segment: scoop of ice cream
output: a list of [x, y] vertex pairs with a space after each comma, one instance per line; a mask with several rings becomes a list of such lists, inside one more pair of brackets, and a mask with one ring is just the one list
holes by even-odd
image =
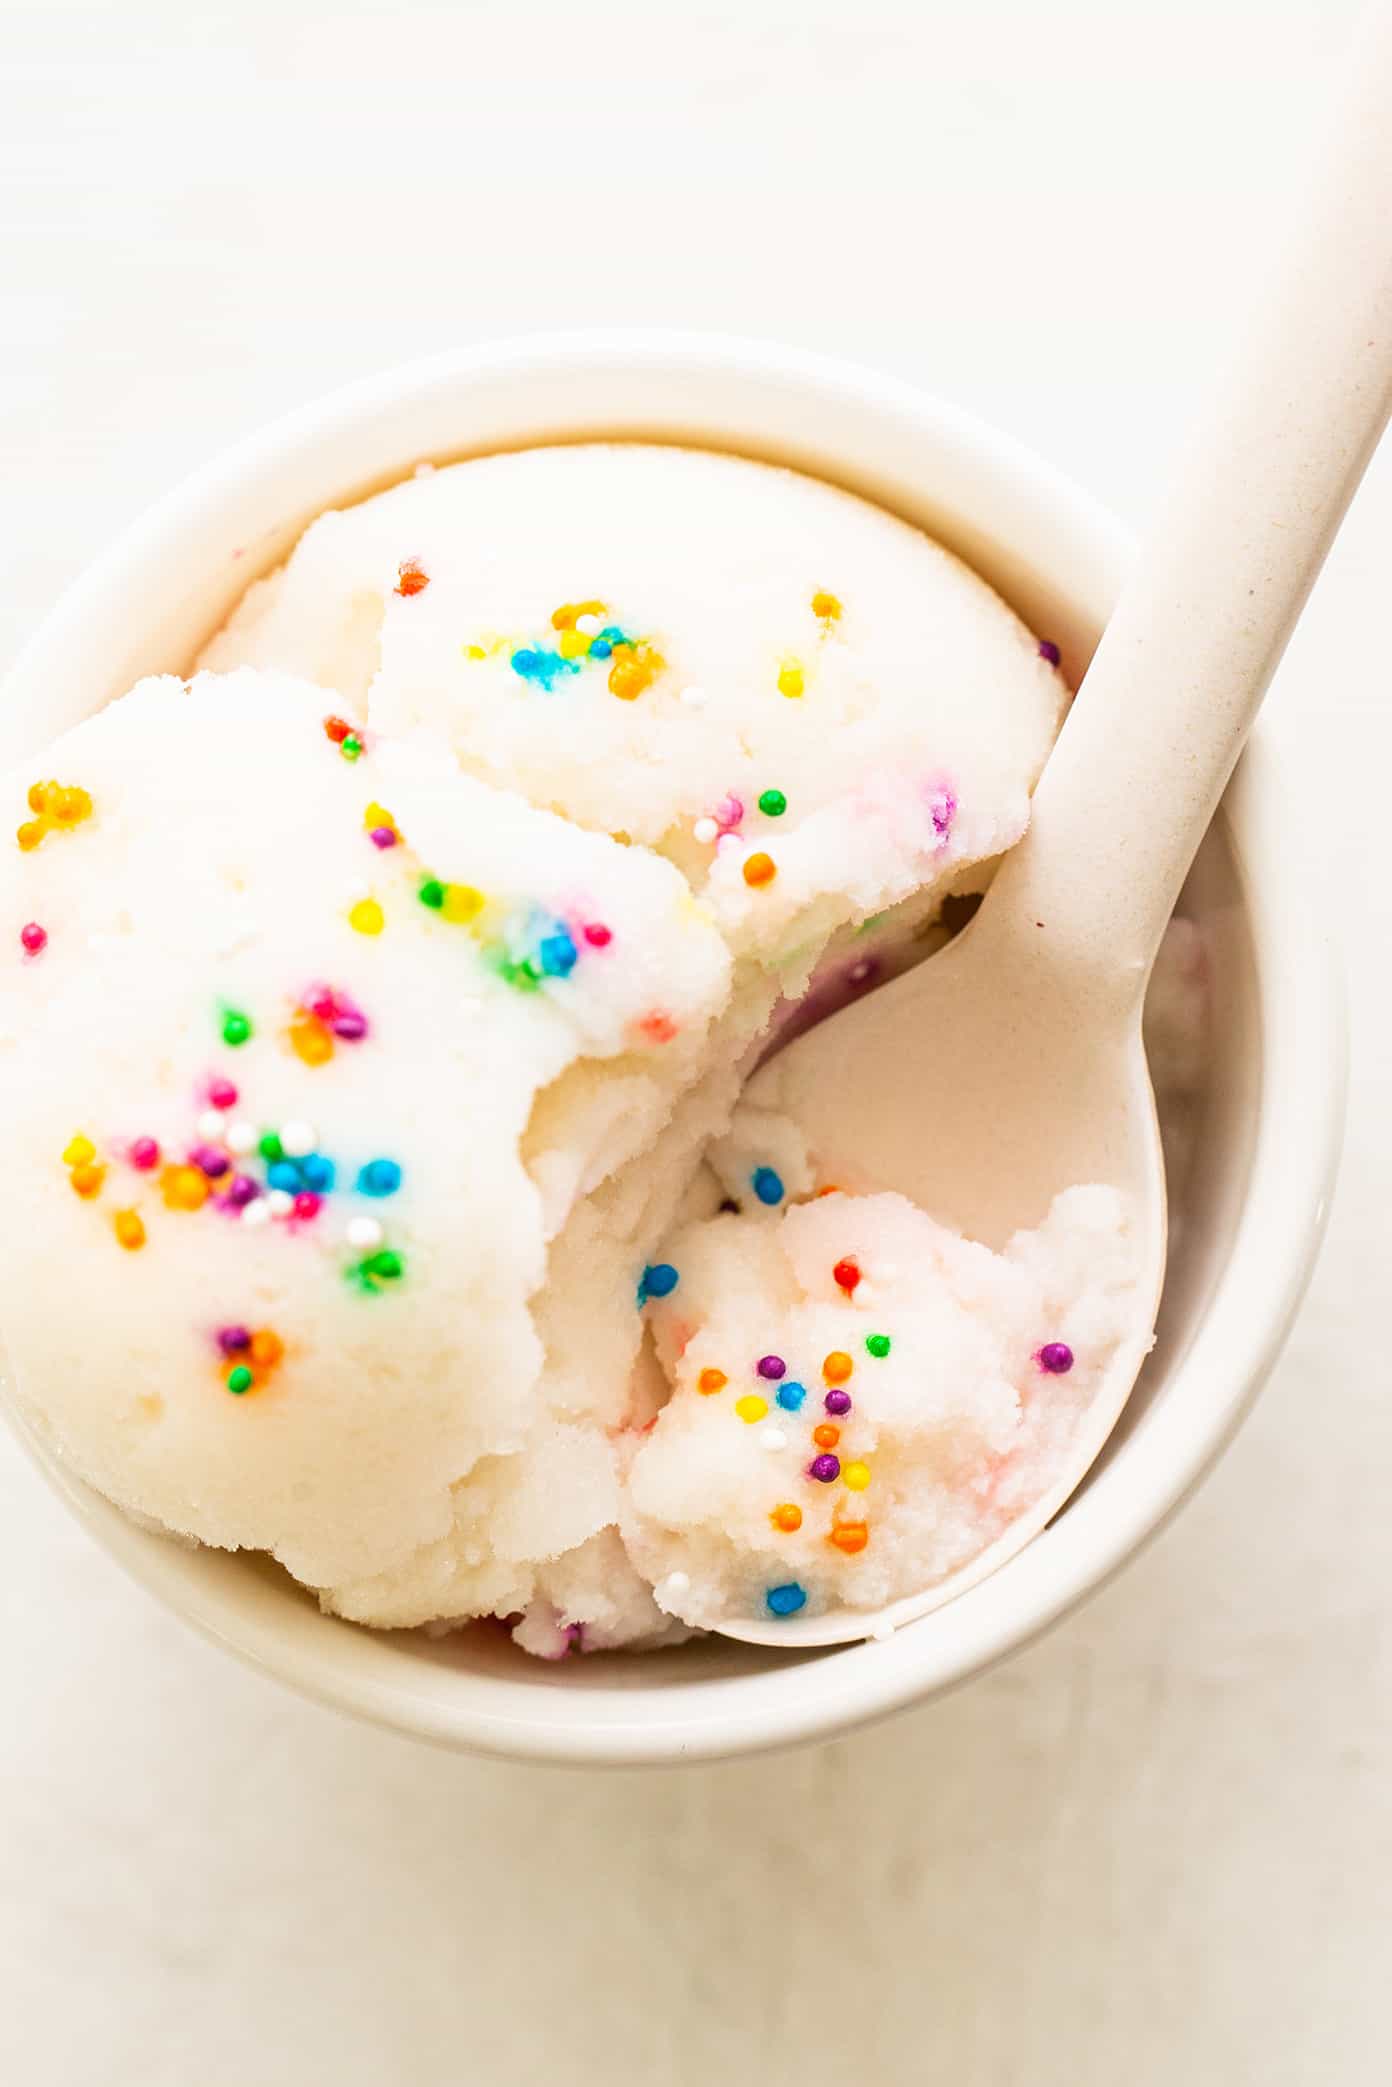
[[576, 1196], [651, 1144], [698, 1068], [730, 987], [728, 952], [673, 868], [477, 783], [436, 750], [346, 737], [317, 690], [282, 678], [245, 674], [148, 683], [50, 748], [39, 768], [0, 785], [14, 845], [0, 859], [6, 1014], [0, 1049], [0, 1133], [17, 1223], [0, 1266], [0, 1319], [12, 1384], [35, 1421], [84, 1476], [124, 1507], [210, 1544], [264, 1548], [321, 1591], [416, 1572], [441, 1539], [455, 1543], [459, 1495], [470, 1499], [450, 1602], [425, 1614], [525, 1608], [536, 1566], [614, 1523], [618, 1503], [607, 1433], [582, 1411], [560, 1428], [540, 1392], [546, 1357], [529, 1309]]
[[447, 737], [463, 766], [583, 825], [638, 840], [670, 856], [709, 899], [733, 946], [774, 958], [942, 879], [955, 864], [995, 855], [1024, 829], [1028, 793], [1054, 738], [1066, 689], [1036, 641], [978, 577], [916, 529], [859, 498], [799, 474], [710, 453], [632, 444], [571, 446], [479, 459], [429, 472], [311, 525], [285, 568], [251, 590], [203, 663], [268, 665], [305, 675], [364, 705], [373, 728], [396, 734], [425, 724]]
[[626, 1485], [625, 1532], [631, 1557], [655, 1583], [660, 1606], [695, 1627], [844, 1606], [868, 1610], [929, 1587], [971, 1561], [1067, 1474], [1069, 1453], [1118, 1343], [1134, 1323], [1135, 1260], [1123, 1202], [1111, 1189], [1082, 1186], [1059, 1195], [1039, 1229], [1018, 1234], [1000, 1255], [944, 1228], [899, 1195], [827, 1194], [756, 1218], [730, 1214], [690, 1225], [668, 1244], [680, 1287], [651, 1313], [655, 1340], [673, 1394], [634, 1457]]

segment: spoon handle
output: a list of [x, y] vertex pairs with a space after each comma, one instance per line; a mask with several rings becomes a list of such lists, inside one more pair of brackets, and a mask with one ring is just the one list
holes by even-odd
[[1392, 7], [1378, 4], [1364, 22], [1324, 156], [1261, 297], [1245, 345], [1212, 400], [1132, 578], [1124, 589], [1037, 790], [1030, 832], [1002, 869], [985, 912], [1056, 969], [1101, 993], [1139, 995], [1186, 872], [1226, 784], [1308, 593], [1392, 410]]

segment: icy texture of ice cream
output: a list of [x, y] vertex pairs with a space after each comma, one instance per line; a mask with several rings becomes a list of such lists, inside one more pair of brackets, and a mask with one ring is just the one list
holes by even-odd
[[[20, 1226], [0, 1270], [0, 1330], [12, 1385], [29, 1419], [75, 1469], [133, 1514], [207, 1543], [267, 1550], [341, 1615], [386, 1627], [505, 1616], [531, 1652], [651, 1643], [716, 1618], [719, 1601], [767, 1603], [767, 1563], [817, 1554], [864, 1601], [967, 1552], [1043, 1471], [1106, 1358], [1112, 1213], [1083, 1190], [999, 1264], [894, 1198], [823, 1197], [795, 1133], [730, 1116], [761, 1034], [809, 988], [851, 992], [930, 943], [946, 897], [978, 888], [1015, 838], [1067, 697], [1055, 660], [976, 577], [909, 526], [829, 486], [736, 459], [669, 449], [594, 445], [518, 454], [431, 471], [309, 529], [283, 571], [253, 586], [192, 684], [148, 682], [0, 785], [17, 846], [0, 857], [0, 1145]], [[721, 1414], [748, 1393], [749, 1343], [796, 1351], [808, 1401], [758, 1470], [804, 1517], [770, 1549], [769, 1503], [748, 1493], [748, 1458], [771, 1424]], [[808, 1475], [803, 1439], [847, 1393], [883, 1510], [864, 1547], [838, 1536], [855, 1484]], [[815, 1375], [875, 1292], [896, 1330], [841, 1386]], [[836, 1229], [868, 1258], [892, 1236], [897, 1271], [848, 1293], [821, 1267]], [[675, 1233], [679, 1210], [710, 1209], [708, 1151], [743, 1210]], [[717, 1399], [687, 1386], [696, 1328], [728, 1379]], [[913, 1362], [937, 1338], [961, 1361], [948, 1397]], [[1074, 1368], [1040, 1375], [1039, 1345], [1077, 1335]], [[664, 1417], [648, 1327], [678, 1389]], [[947, 1481], [986, 1459], [996, 1475], [985, 1491]]]
[[671, 1613], [694, 1626], [837, 1606], [870, 1610], [932, 1586], [977, 1556], [1068, 1473], [1070, 1454], [1116, 1347], [1134, 1321], [1135, 1260], [1121, 1197], [1106, 1187], [1079, 1187], [1059, 1196], [1039, 1229], [1018, 1234], [1001, 1255], [945, 1229], [898, 1194], [817, 1196], [768, 1216], [720, 1215], [677, 1232], [667, 1248], [680, 1285], [651, 1312], [655, 1341], [673, 1392], [628, 1472], [624, 1527], [630, 1553]]

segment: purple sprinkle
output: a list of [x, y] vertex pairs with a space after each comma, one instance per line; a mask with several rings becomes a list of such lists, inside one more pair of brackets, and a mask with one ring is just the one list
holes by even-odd
[[822, 1483], [832, 1483], [840, 1474], [840, 1460], [835, 1454], [823, 1453], [813, 1459], [808, 1468], [809, 1476]]
[[1042, 1369], [1051, 1374], [1063, 1374], [1072, 1369], [1075, 1360], [1073, 1351], [1069, 1345], [1063, 1342], [1054, 1341], [1043, 1345], [1038, 1352], [1038, 1361]]
[[200, 1144], [191, 1154], [191, 1163], [197, 1167], [210, 1179], [217, 1179], [228, 1172], [231, 1164], [226, 1154], [214, 1147]]
[[378, 826], [370, 830], [370, 838], [376, 847], [383, 850], [393, 847], [397, 841], [397, 835], [393, 828], [386, 826]]
[[250, 1346], [251, 1338], [250, 1330], [240, 1325], [228, 1325], [219, 1329], [216, 1337], [219, 1347], [224, 1354], [231, 1355], [242, 1352]]
[[1060, 664], [1061, 656], [1060, 649], [1055, 642], [1047, 640], [1041, 640], [1038, 646], [1039, 656], [1052, 666], [1056, 667]]
[[367, 1036], [368, 1026], [366, 1017], [355, 1010], [348, 1010], [337, 1015], [332, 1024], [333, 1034], [341, 1040], [357, 1041]]
[[777, 1381], [785, 1376], [787, 1365], [783, 1358], [772, 1354], [761, 1357], [756, 1366], [758, 1375], [764, 1379]]
[[935, 835], [942, 841], [949, 834], [957, 809], [957, 798], [952, 791], [944, 789], [936, 792], [930, 800], [930, 814]]
[[239, 1209], [244, 1207], [258, 1196], [260, 1192], [259, 1186], [253, 1178], [242, 1173], [234, 1177], [228, 1189], [226, 1200], [231, 1207]]
[[832, 1415], [845, 1415], [851, 1411], [853, 1402], [850, 1394], [841, 1389], [832, 1389], [826, 1393], [824, 1401], [825, 1410]]

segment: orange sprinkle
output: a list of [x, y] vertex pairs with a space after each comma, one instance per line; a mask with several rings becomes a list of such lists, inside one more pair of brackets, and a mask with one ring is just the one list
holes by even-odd
[[814, 615], [823, 622], [830, 623], [838, 621], [842, 614], [842, 604], [836, 596], [827, 591], [819, 590], [812, 597], [811, 605]]
[[35, 820], [25, 822], [18, 827], [16, 834], [17, 845], [24, 852], [31, 852], [39, 846], [48, 828], [45, 823]]
[[833, 1351], [825, 1357], [822, 1367], [823, 1376], [826, 1382], [834, 1385], [843, 1383], [852, 1375], [854, 1366], [851, 1356], [842, 1351]]
[[780, 1503], [770, 1513], [770, 1520], [774, 1527], [783, 1533], [791, 1533], [800, 1528], [803, 1519], [801, 1508], [793, 1503]]
[[843, 1521], [835, 1524], [829, 1533], [828, 1541], [845, 1554], [852, 1555], [863, 1551], [868, 1543], [869, 1529], [866, 1521]]
[[646, 1038], [658, 1044], [668, 1043], [678, 1034], [677, 1025], [669, 1015], [658, 1009], [641, 1018], [636, 1025], [640, 1033]]
[[253, 1363], [261, 1368], [269, 1370], [279, 1362], [284, 1353], [284, 1343], [273, 1330], [261, 1329], [252, 1334], [249, 1351]]
[[827, 1184], [817, 1189], [816, 1194], [817, 1198], [825, 1197], [833, 1194], [842, 1193], [838, 1184]]
[[166, 1205], [172, 1209], [196, 1211], [202, 1207], [209, 1193], [209, 1180], [199, 1168], [185, 1165], [173, 1165], [165, 1168], [161, 1175], [161, 1189]]
[[745, 860], [743, 867], [744, 880], [752, 887], [757, 888], [765, 886], [772, 882], [777, 874], [776, 864], [768, 854], [762, 851], [756, 851]]
[[551, 622], [554, 629], [561, 631], [572, 629], [580, 616], [585, 615], [602, 616], [606, 614], [605, 603], [592, 599], [574, 603], [563, 604], [552, 613]]
[[726, 1373], [716, 1367], [706, 1367], [701, 1370], [697, 1379], [697, 1389], [703, 1395], [708, 1396], [716, 1394], [725, 1387], [728, 1381]]
[[641, 643], [633, 648], [615, 645], [613, 663], [608, 679], [609, 691], [622, 701], [634, 701], [644, 692], [666, 665], [662, 656], [649, 646]]
[[813, 1429], [813, 1439], [820, 1449], [833, 1449], [840, 1441], [840, 1428], [829, 1423], [820, 1423]]
[[417, 560], [405, 560], [398, 566], [398, 581], [395, 592], [402, 597], [411, 597], [424, 590], [429, 583], [429, 577]]
[[146, 1229], [137, 1211], [127, 1209], [114, 1213], [114, 1230], [118, 1243], [125, 1249], [130, 1251], [139, 1250], [146, 1242]]
[[295, 1018], [290, 1027], [290, 1041], [297, 1056], [309, 1066], [323, 1064], [333, 1056], [333, 1039], [327, 1026], [315, 1016], [303, 1015]]
[[71, 1186], [80, 1197], [91, 1199], [100, 1192], [106, 1170], [104, 1166], [84, 1162], [74, 1167], [70, 1175]]

